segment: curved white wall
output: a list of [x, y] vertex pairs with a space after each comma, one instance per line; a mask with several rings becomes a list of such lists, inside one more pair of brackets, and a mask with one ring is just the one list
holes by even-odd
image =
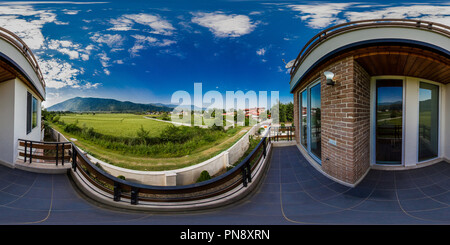
[[329, 53], [333, 51], [348, 45], [361, 42], [380, 39], [401, 39], [410, 40], [427, 43], [441, 48], [450, 52], [450, 42], [448, 37], [442, 35], [429, 30], [408, 28], [404, 27], [378, 27], [374, 28], [371, 28], [356, 30], [337, 35], [325, 40], [310, 53], [303, 62], [298, 69], [291, 80], [290, 85], [290, 89], [292, 90], [303, 75], [314, 63]]
[[32, 66], [19, 50], [8, 42], [0, 38], [0, 52], [2, 53], [13, 61], [19, 66], [20, 66], [32, 81], [36, 88], [39, 92], [41, 96], [45, 98], [45, 90], [40, 81]]
[[13, 137], [14, 139], [14, 97], [15, 79], [14, 79], [0, 83], [0, 116], [0, 135], [0, 162], [11, 164], [13, 163], [14, 155], [13, 148], [14, 142]]
[[27, 120], [27, 95], [29, 91], [38, 101], [38, 112], [37, 119], [41, 118], [41, 102], [39, 98], [28, 88], [26, 84], [19, 79], [16, 78], [11, 80], [0, 83], [0, 116], [0, 142], [0, 161], [9, 165], [14, 165], [18, 155], [18, 139], [25, 139], [39, 141], [42, 139], [41, 120], [38, 120], [37, 126], [29, 133], [26, 132], [27, 128], [26, 124]]

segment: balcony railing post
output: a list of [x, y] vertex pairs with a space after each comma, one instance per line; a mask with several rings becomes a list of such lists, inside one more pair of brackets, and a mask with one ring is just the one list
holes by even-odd
[[59, 151], [58, 153], [59, 144], [57, 142], [56, 145], [56, 158], [55, 156], [56, 160], [55, 158], [56, 162], [56, 166], [58, 166], [58, 157], [59, 153], [58, 155]]
[[137, 205], [138, 203], [138, 198], [139, 188], [135, 187], [132, 187], [131, 190], [131, 204], [133, 205]]
[[265, 159], [266, 157], [266, 137], [264, 137], [263, 140], [263, 155]]
[[72, 168], [74, 172], [76, 172], [77, 158], [77, 152], [74, 145], [72, 145]]
[[24, 156], [24, 163], [26, 163], [27, 159], [27, 141], [24, 141], [25, 145]]
[[62, 166], [64, 166], [65, 154], [65, 143], [63, 143], [62, 146], [62, 159], [61, 157]]
[[251, 168], [250, 161], [247, 161], [245, 167], [246, 168], [247, 182], [250, 183], [252, 182], [251, 172]]
[[118, 182], [114, 182], [114, 196], [113, 200], [116, 201], [116, 202], [121, 200], [121, 193], [120, 184]]
[[33, 143], [34, 142], [30, 141], [30, 153], [29, 162], [31, 165], [32, 161], [32, 147]]
[[242, 169], [242, 173], [243, 185], [245, 187], [247, 187], [247, 183], [246, 170], [245, 165]]

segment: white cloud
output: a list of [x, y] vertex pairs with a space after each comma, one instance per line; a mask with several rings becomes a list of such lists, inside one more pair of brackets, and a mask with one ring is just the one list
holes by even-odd
[[315, 3], [317, 4], [293, 5], [287, 5], [292, 9], [301, 13], [300, 17], [302, 21], [307, 21], [309, 27], [317, 29], [324, 28], [338, 21], [337, 15], [345, 9], [354, 3]]
[[112, 27], [107, 30], [122, 31], [127, 31], [132, 30], [133, 24], [134, 26], [134, 21], [124, 17], [119, 17], [121, 18], [109, 20], [112, 25], [113, 23], [113, 27]]
[[82, 60], [85, 61], [89, 60], [89, 55], [85, 54], [82, 54], [81, 57]]
[[64, 9], [63, 12], [68, 15], [74, 15], [78, 14], [79, 11], [80, 13], [80, 10], [70, 10]]
[[257, 25], [257, 23], [252, 22], [248, 16], [244, 15], [240, 15], [232, 14], [228, 15], [221, 12], [205, 13], [199, 12], [201, 13], [193, 13], [194, 16], [191, 21], [195, 23], [208, 28], [215, 36], [220, 37], [237, 37], [248, 34], [254, 30]]
[[100, 57], [100, 61], [103, 67], [105, 68], [110, 66], [109, 62], [110, 60], [110, 59], [105, 52], [103, 52], [98, 55]]
[[79, 75], [83, 72], [82, 71], [72, 67], [72, 65], [59, 59], [51, 59], [49, 60], [39, 60], [39, 65], [41, 69], [44, 79], [48, 88], [53, 88], [57, 89], [62, 88], [67, 86], [76, 88], [80, 87], [77, 77]]
[[[40, 49], [44, 44], [44, 37], [41, 31], [44, 24], [54, 22], [56, 21], [56, 15], [50, 11], [46, 10], [41, 10], [37, 11], [31, 6], [23, 5], [16, 5], [10, 6], [0, 5], [0, 26], [13, 32], [17, 35], [32, 49]], [[27, 20], [21, 18], [23, 17], [27, 17]]]
[[142, 42], [151, 42], [149, 43], [157, 42], [157, 39], [153, 37], [141, 35], [133, 35], [131, 36], [137, 40], [137, 41]]
[[118, 47], [122, 46], [125, 39], [125, 38], [118, 34], [110, 35], [112, 34], [103, 34], [95, 33], [94, 35], [89, 38], [95, 42], [102, 44], [105, 44], [112, 48], [114, 47]]
[[141, 35], [132, 35], [132, 37], [136, 39], [136, 40], [133, 47], [129, 49], [130, 55], [133, 57], [138, 56], [138, 52], [151, 46], [164, 47], [169, 46], [175, 43], [177, 43], [176, 42], [172, 40], [164, 39], [161, 41], [153, 37]]
[[[368, 19], [385, 19], [389, 18], [400, 19], [419, 19], [437, 22], [443, 24], [450, 25], [450, 4], [416, 4], [393, 6], [380, 5], [376, 4], [372, 5], [368, 4], [350, 3], [313, 3], [315, 4], [292, 5], [287, 6], [293, 10], [301, 13], [298, 16], [301, 20], [306, 22], [309, 27], [318, 29], [322, 29], [328, 26], [349, 21], [354, 21]], [[367, 12], [363, 10], [367, 8]]]
[[80, 56], [78, 52], [73, 50], [70, 50], [66, 48], [62, 48], [58, 50], [60, 52], [64, 54], [67, 54], [68, 55], [70, 59], [79, 59], [79, 55]]
[[366, 11], [362, 12], [350, 11], [345, 11], [344, 16], [350, 21], [354, 21], [366, 19], [369, 14], [373, 19], [383, 19], [387, 18], [404, 19], [413, 19], [411, 18], [437, 22], [448, 25], [450, 25], [450, 4], [444, 5], [435, 5], [417, 4], [417, 5], [389, 7], [377, 10]]
[[253, 11], [248, 14], [250, 15], [260, 15], [264, 13], [260, 11], [259, 11]]
[[0, 2], [0, 6], [1, 4], [8, 5], [15, 5], [32, 4], [96, 4], [109, 3], [107, 2], [82, 2], [64, 1], [7, 1], [3, 2]]
[[262, 49], [259, 49], [256, 51], [257, 55], [261, 56], [265, 55], [266, 49], [264, 48], [260, 48]]
[[70, 59], [77, 59], [81, 58], [84, 62], [85, 61], [89, 60], [89, 53], [90, 55], [92, 49], [92, 45], [87, 46], [86, 48], [81, 48], [83, 47], [79, 44], [75, 44], [72, 42], [68, 40], [50, 40], [47, 44], [47, 48], [50, 49], [55, 50], [63, 54], [64, 54], [68, 55]]
[[136, 23], [150, 27], [151, 29], [150, 33], [154, 34], [167, 35], [172, 35], [175, 28], [167, 21], [156, 15], [142, 13], [140, 14], [127, 14], [120, 17], [116, 19], [112, 19], [110, 22], [114, 26], [107, 30], [124, 31], [128, 31], [133, 29], [133, 27]]
[[82, 87], [86, 89], [97, 88], [103, 84], [99, 83], [92, 83], [88, 82]]

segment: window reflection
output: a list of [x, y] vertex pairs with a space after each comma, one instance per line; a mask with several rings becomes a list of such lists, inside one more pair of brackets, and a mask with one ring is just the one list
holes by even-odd
[[403, 80], [377, 80], [376, 91], [376, 162], [383, 164], [401, 164], [402, 160], [403, 109]]
[[310, 89], [311, 94], [310, 125], [311, 123], [310, 130], [310, 137], [311, 151], [317, 158], [321, 159], [321, 90], [320, 83]]
[[438, 155], [438, 122], [439, 120], [438, 116], [439, 103], [438, 105], [439, 97], [439, 86], [422, 82], [420, 83], [419, 98], [419, 161], [421, 161], [437, 157]]
[[300, 94], [300, 121], [301, 139], [301, 143], [306, 149], [307, 147], [307, 106], [308, 108], [307, 99], [307, 92], [306, 90], [301, 93]]

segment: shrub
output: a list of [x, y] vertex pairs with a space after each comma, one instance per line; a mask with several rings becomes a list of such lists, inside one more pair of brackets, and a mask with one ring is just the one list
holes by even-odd
[[202, 171], [198, 179], [197, 178], [197, 183], [211, 179], [211, 177], [208, 171], [204, 170], [205, 171]]
[[73, 124], [68, 124], [64, 126], [64, 131], [70, 133], [78, 133], [82, 131], [82, 129], [76, 125], [78, 124], [76, 123], [71, 123]]
[[121, 175], [120, 175], [116, 177], [123, 180], [126, 180], [125, 176]]
[[58, 123], [60, 119], [60, 116], [58, 115], [56, 116], [55, 116], [50, 119], [52, 123], [53, 122], [54, 123]]
[[194, 151], [200, 147], [213, 143], [223, 137], [236, 133], [237, 129], [233, 128], [227, 131], [199, 128], [201, 127], [174, 126], [170, 126], [164, 129], [159, 136], [151, 136], [149, 131], [145, 130], [142, 126], [137, 130], [136, 135], [131, 137], [108, 135], [96, 132], [94, 128], [83, 126], [78, 126], [78, 121], [67, 125], [62, 119], [58, 123], [64, 132], [70, 133], [81, 139], [87, 140], [92, 143], [107, 149], [126, 154], [141, 156], [164, 157], [179, 157], [189, 155]]
[[148, 144], [150, 136], [148, 135], [150, 135], [150, 131], [149, 130], [145, 130], [142, 125], [141, 126], [137, 132], [137, 137], [139, 141], [140, 139], [140, 142], [144, 144]]
[[262, 128], [259, 128], [258, 130], [258, 134], [260, 134], [266, 129]]

